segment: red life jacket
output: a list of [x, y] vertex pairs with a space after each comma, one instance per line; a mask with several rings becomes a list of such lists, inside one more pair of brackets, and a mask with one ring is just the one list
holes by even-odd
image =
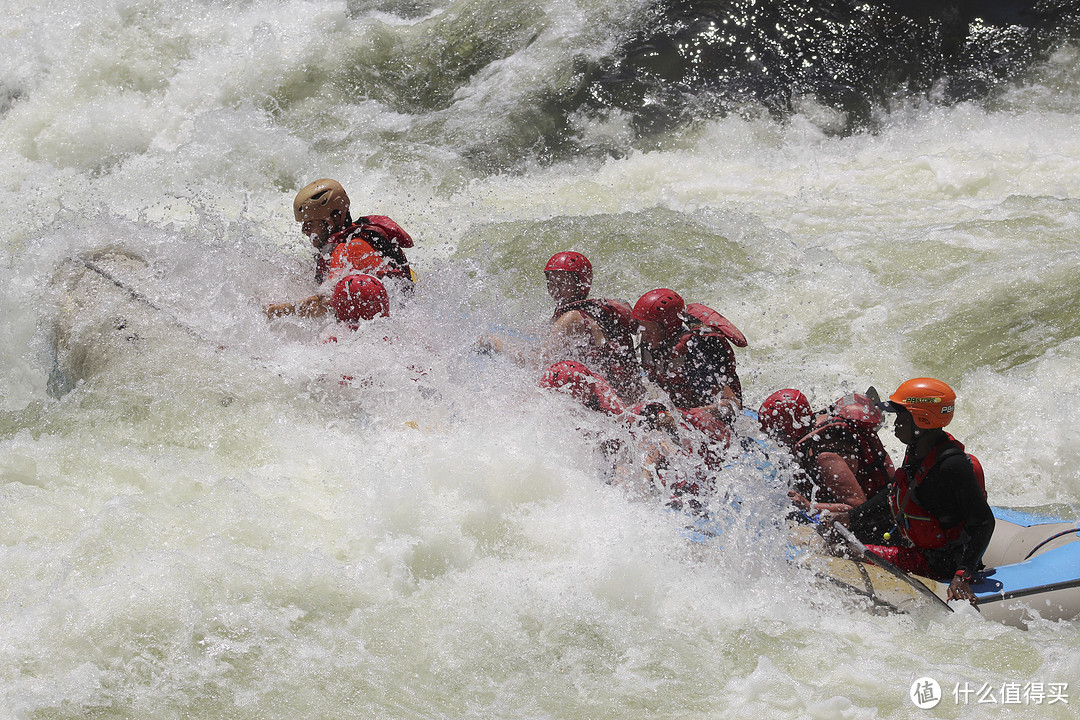
[[960, 538], [964, 530], [964, 523], [945, 529], [939, 520], [918, 503], [915, 498], [919, 485], [931, 470], [946, 458], [960, 454], [966, 454], [985, 498], [986, 494], [984, 473], [980, 462], [972, 455], [966, 453], [962, 444], [946, 432], [948, 442], [939, 444], [924, 458], [914, 470], [913, 476], [909, 476], [908, 465], [905, 458], [904, 466], [897, 470], [889, 496], [890, 508], [898, 528], [905, 538], [915, 547], [923, 549], [935, 549], [944, 547]]
[[411, 237], [390, 218], [383, 216], [364, 217], [331, 235], [323, 251], [316, 259], [316, 282], [320, 283], [331, 276], [353, 271], [365, 272], [381, 279], [387, 277], [399, 277], [412, 280], [411, 268], [401, 248], [414, 246]]
[[403, 228], [390, 218], [386, 216], [376, 215], [369, 215], [358, 219], [357, 224], [374, 227], [381, 231], [393, 243], [400, 248], [413, 248], [413, 241], [411, 237]]
[[677, 334], [666, 344], [667, 350], [661, 349], [644, 365], [651, 379], [667, 392], [676, 406], [684, 408], [701, 406], [712, 402], [713, 398], [707, 395], [713, 388], [699, 387], [700, 380], [689, 376], [686, 370], [686, 364], [692, 349], [695, 354], [701, 354], [694, 360], [712, 369], [720, 380], [731, 388], [741, 403], [742, 399], [741, 383], [737, 375], [734, 352], [731, 347], [732, 342], [739, 347], [746, 347], [746, 338], [732, 323], [715, 311], [699, 303], [689, 303], [685, 309], [690, 318], [681, 334]]
[[552, 318], [553, 322], [566, 313], [576, 311], [596, 322], [605, 337], [605, 343], [599, 347], [589, 347], [582, 358], [584, 364], [601, 372], [614, 389], [627, 401], [634, 402], [640, 399], [644, 392], [640, 377], [640, 368], [634, 353], [634, 334], [637, 330], [638, 325], [628, 304], [617, 299], [585, 299], [557, 307]]
[[866, 498], [870, 498], [888, 485], [891, 479], [889, 472], [892, 466], [891, 460], [876, 431], [865, 427], [847, 418], [831, 416], [819, 420], [812, 430], [793, 446], [795, 456], [812, 481], [821, 488], [820, 469], [815, 460], [822, 453], [835, 453], [843, 457], [853, 455], [858, 464], [858, 469], [854, 474]]
[[734, 345], [741, 348], [748, 345], [745, 335], [727, 319], [716, 311], [700, 303], [688, 303], [683, 310], [702, 324], [717, 330]]

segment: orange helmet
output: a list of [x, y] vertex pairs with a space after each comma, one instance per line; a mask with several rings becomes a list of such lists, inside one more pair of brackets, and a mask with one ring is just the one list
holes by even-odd
[[925, 429], [942, 428], [950, 423], [953, 417], [956, 397], [955, 393], [950, 386], [939, 380], [931, 378], [915, 378], [902, 383], [883, 406], [887, 410], [893, 412], [903, 409], [911, 413], [916, 426]]
[[321, 179], [313, 182], [301, 190], [294, 199], [294, 215], [297, 222], [302, 222], [315, 219], [328, 221], [334, 211], [340, 211], [343, 216], [348, 213], [350, 205], [349, 199], [340, 183], [331, 179]]

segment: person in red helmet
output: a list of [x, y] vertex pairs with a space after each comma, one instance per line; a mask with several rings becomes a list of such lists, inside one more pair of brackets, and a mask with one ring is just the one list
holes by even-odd
[[[361, 324], [379, 317], [388, 317], [390, 313], [388, 292], [380, 280], [370, 275], [354, 273], [338, 280], [335, 284], [330, 296], [325, 302], [325, 306], [339, 322], [354, 331], [359, 329]], [[332, 324], [324, 330], [324, 343], [335, 343], [340, 341]], [[346, 376], [345, 380], [352, 380], [352, 376]]]
[[[403, 288], [411, 289], [415, 277], [403, 250], [413, 246], [412, 238], [391, 218], [376, 215], [361, 217], [354, 221], [350, 213], [350, 201], [343, 187], [336, 180], [320, 179], [303, 188], [293, 200], [294, 216], [315, 249], [315, 281], [317, 285], [336, 280], [352, 272], [366, 273], [381, 279], [398, 280]], [[324, 294], [320, 293], [294, 303], [275, 303], [266, 307], [265, 312], [270, 319], [293, 314], [305, 317], [323, 316], [330, 310]]]
[[541, 365], [563, 359], [580, 362], [606, 380], [625, 403], [639, 402], [644, 393], [641, 372], [634, 350], [634, 334], [638, 327], [628, 304], [620, 300], [589, 298], [593, 276], [593, 268], [587, 256], [575, 251], [562, 251], [553, 255], [544, 266], [547, 291], [556, 305], [548, 330], [540, 348], [532, 352], [516, 352], [498, 337], [487, 337], [481, 341], [481, 349], [509, 353], [524, 364], [535, 362], [538, 355]]
[[338, 320], [351, 326], [355, 329], [361, 321], [370, 320], [380, 316], [384, 317], [389, 316], [389, 298], [386, 288], [380, 280], [370, 275], [362, 274], [352, 274], [341, 279], [335, 285], [328, 304]]
[[807, 397], [800, 390], [788, 388], [774, 392], [760, 405], [758, 416], [761, 430], [774, 440], [790, 450], [802, 438], [813, 423], [814, 415]]
[[614, 299], [589, 299], [593, 275], [592, 265], [585, 255], [572, 251], [563, 251], [551, 256], [544, 268], [548, 293], [556, 304], [551, 322], [545, 355], [559, 354], [568, 350], [586, 365], [598, 371], [626, 402], [637, 403], [644, 394], [640, 368], [635, 356], [633, 335], [637, 326], [627, 303]]
[[871, 388], [866, 394], [854, 393], [847, 394], [818, 415], [816, 421], [791, 448], [806, 477], [796, 484], [792, 494], [793, 500], [804, 509], [815, 510], [845, 511], [862, 504], [889, 484], [893, 478], [894, 466], [877, 433], [884, 422], [884, 416], [877, 404], [877, 393]]
[[726, 425], [709, 424], [708, 418], [698, 417], [687, 411], [676, 411], [675, 416], [659, 402], [627, 408], [603, 377], [576, 361], [564, 360], [554, 364], [546, 370], [539, 383], [540, 388], [554, 389], [571, 397], [588, 409], [615, 419], [619, 422], [606, 428], [592, 427], [586, 432], [600, 439], [599, 450], [611, 467], [605, 468], [610, 484], [626, 485], [638, 494], [660, 494], [674, 507], [701, 507], [697, 497], [707, 480], [708, 471], [717, 469], [716, 447], [725, 448], [728, 437]]
[[682, 297], [672, 289], [658, 288], [643, 294], [633, 308], [633, 317], [639, 324], [641, 335], [641, 360], [648, 377], [667, 393], [675, 406], [683, 409], [710, 406], [739, 410], [742, 402], [742, 388], [736, 369], [735, 357], [732, 345], [746, 347], [746, 338], [733, 324], [714, 310], [697, 303], [686, 304]]
[[619, 397], [606, 381], [580, 362], [565, 360], [554, 364], [546, 370], [539, 383], [539, 387], [558, 390], [575, 398], [587, 408], [606, 414], [617, 416], [623, 415], [627, 410]]
[[944, 429], [955, 415], [956, 393], [944, 382], [931, 378], [917, 378], [903, 382], [882, 407], [895, 415], [894, 434], [906, 447], [905, 457], [891, 484], [864, 504], [839, 517], [869, 549], [911, 572], [949, 581], [948, 598], [977, 601], [969, 583], [981, 566], [981, 560], [993, 533], [995, 524], [993, 513], [987, 502], [984, 473], [977, 459], [966, 452], [963, 445]]
[[[695, 423], [698, 419], [688, 417], [678, 410], [672, 411], [661, 403], [648, 403], [630, 409], [629, 435], [630, 440], [623, 455], [613, 465], [609, 483], [621, 486], [635, 496], [660, 498], [668, 507], [693, 513], [704, 510], [710, 491], [714, 488], [712, 475], [717, 469], [713, 449], [716, 444], [706, 431]], [[716, 429], [726, 434], [726, 425]]]

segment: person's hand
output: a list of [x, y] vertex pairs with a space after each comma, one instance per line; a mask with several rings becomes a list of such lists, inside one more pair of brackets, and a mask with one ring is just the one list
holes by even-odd
[[971, 588], [968, 580], [961, 575], [955, 575], [949, 585], [947, 592], [947, 600], [952, 600], [956, 599], [963, 600], [968, 600], [973, 606], [977, 604], [977, 597]]
[[810, 501], [807, 499], [800, 493], [794, 490], [788, 490], [788, 496], [797, 507], [809, 511], [811, 507]]
[[288, 315], [294, 315], [305, 318], [311, 318], [322, 317], [330, 311], [329, 300], [317, 294], [294, 303], [282, 303], [272, 304], [263, 308], [269, 320]]
[[503, 351], [503, 344], [500, 339], [492, 335], [486, 335], [479, 338], [474, 345], [474, 351], [478, 354], [490, 356]]
[[268, 319], [273, 319], [294, 313], [296, 309], [292, 303], [276, 303], [265, 306], [263, 309]]
[[822, 503], [812, 502], [803, 495], [794, 490], [788, 490], [788, 496], [796, 506], [810, 513], [818, 513], [821, 521], [829, 523], [836, 521], [848, 528], [850, 520], [849, 514], [853, 507], [845, 503]]
[[657, 429], [666, 432], [674, 438], [678, 438], [679, 434], [678, 424], [674, 417], [665, 410], [657, 414], [656, 422]]
[[850, 513], [851, 507], [843, 504], [837, 503], [834, 509], [825, 509], [821, 511], [820, 516], [821, 521], [827, 524], [838, 523], [846, 528], [850, 528]]
[[715, 410], [717, 416], [724, 422], [728, 424], [732, 423], [741, 411], [742, 406], [737, 396], [732, 388], [727, 385], [721, 386], [712, 406]]

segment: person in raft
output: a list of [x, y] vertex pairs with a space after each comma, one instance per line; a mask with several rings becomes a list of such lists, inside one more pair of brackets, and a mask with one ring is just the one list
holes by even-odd
[[791, 447], [794, 458], [805, 474], [795, 482], [791, 496], [796, 505], [805, 510], [841, 512], [858, 506], [888, 486], [894, 475], [893, 463], [878, 434], [884, 423], [884, 414], [878, 406], [877, 393], [872, 388], [866, 393], [849, 393], [818, 414], [815, 421]]
[[984, 473], [978, 459], [965, 452], [964, 445], [943, 429], [954, 417], [956, 394], [945, 382], [932, 378], [917, 378], [903, 382], [881, 407], [895, 414], [894, 434], [906, 447], [905, 457], [891, 484], [862, 505], [838, 516], [868, 548], [907, 571], [950, 582], [947, 599], [965, 599], [975, 604], [976, 597], [970, 586], [994, 531], [995, 518], [987, 502]]
[[[593, 266], [586, 256], [576, 251], [562, 251], [553, 255], [544, 266], [547, 292], [556, 305], [547, 335], [539, 352], [542, 364], [565, 359], [581, 363], [604, 379], [615, 391], [623, 403], [634, 404], [643, 399], [644, 391], [640, 368], [634, 350], [634, 335], [637, 331], [637, 323], [628, 304], [620, 300], [589, 298], [593, 277]], [[488, 337], [480, 343], [483, 348], [516, 355], [522, 363], [529, 360], [525, 353], [515, 353], [498, 337]]]
[[[539, 387], [555, 390], [570, 396], [586, 408], [614, 418], [625, 432], [609, 434], [599, 431], [599, 449], [610, 465], [605, 469], [609, 484], [626, 486], [642, 496], [657, 493], [666, 497], [671, 506], [697, 508], [702, 506], [697, 497], [708, 482], [708, 473], [717, 469], [711, 462], [712, 445], [720, 443], [726, 448], [728, 437], [726, 425], [694, 417], [690, 413], [676, 409], [673, 415], [662, 403], [648, 403], [632, 407], [626, 407], [605, 379], [577, 361], [564, 360], [554, 364], [545, 371], [539, 383]], [[597, 428], [585, 431], [595, 435]]]
[[[794, 487], [809, 480], [796, 459], [794, 447], [797, 442], [802, 439], [813, 425], [815, 417], [807, 397], [802, 391], [792, 388], [786, 388], [774, 392], [763, 401], [758, 410], [757, 417], [762, 433], [771, 441], [764, 446], [774, 477], [780, 467], [786, 475], [791, 477], [790, 484]], [[788, 492], [793, 501], [802, 496], [793, 489]], [[836, 511], [847, 509], [836, 507]]]
[[[315, 284], [324, 287], [352, 272], [366, 273], [385, 281], [393, 281], [406, 291], [411, 290], [415, 277], [403, 250], [413, 246], [412, 238], [395, 222], [387, 216], [371, 215], [353, 220], [350, 211], [350, 201], [342, 185], [333, 179], [319, 179], [304, 188], [296, 195], [293, 205], [294, 216], [315, 249]], [[330, 312], [327, 293], [321, 292], [296, 302], [275, 303], [265, 307], [265, 314], [271, 319], [287, 315], [318, 317]]]
[[732, 421], [742, 406], [742, 388], [736, 369], [735, 357], [732, 345], [746, 347], [746, 338], [732, 323], [715, 311], [699, 303], [686, 304], [682, 297], [672, 289], [658, 288], [643, 294], [633, 308], [633, 316], [640, 326], [641, 363], [648, 377], [667, 394], [675, 407], [685, 410], [705, 408], [727, 423]]
[[814, 422], [814, 415], [808, 399], [802, 391], [792, 388], [786, 388], [774, 392], [763, 401], [757, 413], [761, 430], [779, 446], [786, 449], [793, 454], [795, 444], [803, 438]]

